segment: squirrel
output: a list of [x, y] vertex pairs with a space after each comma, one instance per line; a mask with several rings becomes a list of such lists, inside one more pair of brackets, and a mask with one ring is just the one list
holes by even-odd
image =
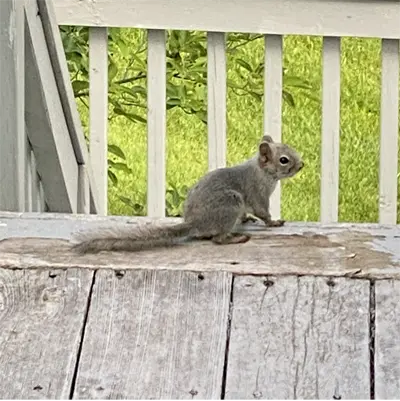
[[207, 173], [189, 190], [184, 205], [184, 222], [173, 225], [162, 225], [152, 224], [135, 227], [112, 227], [77, 233], [72, 248], [79, 253], [94, 253], [102, 251], [138, 251], [155, 247], [165, 247], [174, 245], [183, 239], [208, 239], [217, 244], [232, 244], [245, 243], [250, 239], [250, 235], [235, 232], [236, 225], [250, 221], [256, 221], [255, 217], [261, 220], [269, 227], [279, 227], [284, 224], [285, 220], [272, 220], [269, 210], [269, 199], [279, 180], [292, 177], [302, 169], [304, 164], [299, 154], [292, 148], [285, 144], [274, 142], [270, 135], [264, 135], [259, 144], [257, 154], [243, 163], [230, 167], [218, 168]]

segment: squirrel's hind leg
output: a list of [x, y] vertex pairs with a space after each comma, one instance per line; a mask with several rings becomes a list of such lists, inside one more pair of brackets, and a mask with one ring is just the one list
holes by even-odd
[[250, 235], [237, 233], [230, 233], [228, 234], [221, 234], [213, 237], [211, 241], [215, 243], [220, 245], [225, 244], [235, 244], [244, 243], [250, 240]]
[[192, 232], [191, 236], [197, 239], [210, 239], [217, 244], [236, 244], [246, 242], [250, 239], [250, 236], [237, 233], [235, 231], [236, 226], [241, 217], [245, 212], [245, 204], [242, 195], [238, 192], [234, 190], [223, 190], [214, 193], [207, 203], [201, 203], [201, 207], [197, 207], [187, 208], [185, 217], [195, 229]]

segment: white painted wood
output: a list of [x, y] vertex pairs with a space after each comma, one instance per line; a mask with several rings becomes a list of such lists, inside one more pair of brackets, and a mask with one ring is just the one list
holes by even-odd
[[226, 106], [226, 64], [225, 41], [225, 33], [213, 32], [207, 32], [207, 92], [208, 96], [207, 105], [208, 151], [208, 169], [212, 170], [226, 166]]
[[52, 211], [63, 212], [76, 212], [78, 171], [75, 155], [71, 142], [64, 116], [62, 105], [60, 101], [57, 87], [41, 22], [38, 16], [38, 10], [36, 2], [25, 2], [26, 19], [25, 54], [26, 59], [25, 68], [25, 119], [28, 130], [29, 139], [36, 158], [37, 169], [42, 181], [46, 195], [46, 201]]
[[398, 156], [399, 116], [399, 40], [383, 40], [382, 42], [382, 72], [381, 95], [381, 123], [380, 128], [381, 132], [380, 141], [380, 167], [379, 182], [380, 186], [379, 211], [379, 222], [383, 224], [396, 224], [397, 218], [397, 192]]
[[322, 130], [321, 153], [321, 187], [320, 202], [321, 206], [320, 217], [321, 222], [326, 223], [336, 222], [338, 218], [339, 173], [339, 157], [340, 149], [339, 145], [340, 127], [340, 38], [334, 38], [325, 37], [323, 43], [323, 78], [322, 101]]
[[90, 160], [91, 168], [96, 177], [95, 181], [98, 198], [98, 213], [102, 215], [107, 215], [108, 207], [108, 162], [107, 158], [108, 114], [108, 39], [107, 28], [96, 28], [89, 29], [89, 67], [90, 135]]
[[286, 34], [336, 36], [347, 36], [400, 38], [400, 2], [396, 0], [375, 0], [359, 1], [337, 0], [333, 1], [319, 0], [242, 0], [234, 1], [196, 0], [174, 0], [172, 7], [170, 0], [99, 0], [95, 2], [88, 0], [54, 0], [58, 23], [62, 25], [132, 27], [155, 29], [175, 29], [229, 32], [251, 32], [277, 34], [282, 35]]
[[91, 195], [92, 193], [92, 208], [95, 213], [98, 208], [98, 198], [96, 188], [96, 175], [92, 173], [88, 151], [79, 114], [73, 92], [65, 54], [57, 23], [53, 4], [53, 0], [37, 0], [44, 32], [56, 81], [72, 144], [78, 164], [85, 164], [88, 176]]
[[47, 206], [45, 195], [42, 180], [41, 182], [40, 177], [37, 177], [38, 181], [38, 197], [39, 211], [43, 213], [46, 212], [48, 212], [48, 204]]
[[24, 15], [23, 2], [16, 0], [2, 0], [0, 4], [0, 73], [1, 77], [0, 84], [0, 131], [1, 135], [0, 158], [0, 210], [11, 211], [25, 211], [25, 174], [26, 140], [24, 116], [24, 62]]
[[219, 399], [221, 395], [231, 283], [231, 274], [221, 272], [205, 273], [199, 278], [198, 273], [188, 272], [154, 271], [155, 270], [117, 272], [110, 270], [97, 271], [81, 355], [73, 399], [193, 399]]
[[369, 333], [369, 281], [338, 278], [306, 277], [267, 277], [239, 276], [234, 279], [233, 304], [225, 398], [234, 399], [369, 399], [370, 392]]
[[400, 298], [400, 281], [390, 280], [384, 280], [375, 282], [375, 387], [375, 399], [400, 399], [400, 339], [399, 335], [400, 329], [400, 316], [399, 312]]
[[78, 213], [90, 214], [90, 194], [89, 179], [86, 165], [81, 164], [78, 167], [79, 178], [78, 183], [78, 204], [77, 209]]
[[32, 168], [33, 158], [33, 153], [30, 146], [27, 136], [26, 137], [26, 143], [25, 148], [26, 152], [25, 165], [25, 196], [24, 194], [25, 200], [25, 211], [32, 212], [33, 202], [33, 172]]
[[42, 210], [41, 187], [41, 185], [37, 170], [35, 157], [33, 152], [31, 149], [30, 154], [30, 162], [31, 160], [30, 167], [32, 184], [31, 185], [32, 212], [41, 212]]
[[147, 128], [148, 132], [147, 155], [147, 215], [151, 217], [165, 217], [166, 165], [166, 58], [166, 36], [164, 30], [148, 30], [148, 37], [147, 79], [148, 92], [147, 99]]
[[[264, 57], [265, 61], [264, 76], [264, 133], [270, 135], [277, 142], [281, 142], [282, 138], [282, 91], [283, 81], [282, 54], [283, 40], [281, 35], [265, 35], [265, 53]], [[281, 187], [279, 181], [274, 192], [270, 198], [270, 212], [273, 219], [280, 219], [281, 215]]]

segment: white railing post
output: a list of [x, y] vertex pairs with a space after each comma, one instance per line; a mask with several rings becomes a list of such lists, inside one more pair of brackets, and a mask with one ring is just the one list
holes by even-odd
[[382, 39], [382, 74], [381, 93], [380, 156], [379, 191], [379, 222], [382, 224], [396, 224], [397, 218], [397, 185], [398, 163], [398, 134], [399, 100], [399, 40]]
[[1, 144], [0, 149], [0, 210], [9, 211], [24, 211], [25, 203], [26, 143], [24, 97], [25, 93], [24, 48], [24, 2], [19, 0], [0, 0], [0, 7], [0, 125]]
[[89, 32], [89, 62], [90, 66], [89, 83], [90, 119], [90, 160], [99, 199], [98, 206], [98, 214], [103, 215], [107, 215], [108, 203], [107, 197], [108, 193], [108, 163], [107, 159], [108, 147], [107, 143], [108, 123], [108, 37], [107, 28], [90, 27]]
[[207, 32], [207, 53], [208, 57], [207, 62], [208, 67], [207, 84], [208, 107], [207, 110], [208, 145], [208, 166], [210, 171], [221, 167], [225, 167], [226, 163], [226, 69], [225, 34], [218, 32]]
[[[282, 54], [282, 49], [283, 43], [282, 36], [278, 35], [265, 35], [265, 50], [264, 59], [265, 63], [264, 72], [264, 120], [263, 118], [264, 133], [270, 135], [277, 142], [281, 142], [282, 138], [282, 89], [283, 83]], [[273, 218], [278, 220], [281, 216], [281, 189], [279, 181], [275, 190], [270, 199], [270, 211]]]
[[321, 201], [320, 219], [322, 223], [330, 223], [338, 221], [339, 168], [339, 154], [340, 150], [339, 145], [340, 121], [340, 38], [336, 37], [324, 37], [323, 48], [323, 55], [322, 124], [321, 159]]
[[148, 113], [147, 122], [148, 136], [147, 151], [148, 155], [147, 190], [147, 214], [151, 217], [165, 217], [166, 181], [166, 104], [166, 34], [164, 30], [148, 30], [148, 49], [147, 72], [147, 84], [148, 88], [147, 103]]
[[87, 166], [81, 163], [78, 167], [78, 182], [77, 213], [88, 214], [90, 213], [90, 194], [89, 179], [87, 170]]

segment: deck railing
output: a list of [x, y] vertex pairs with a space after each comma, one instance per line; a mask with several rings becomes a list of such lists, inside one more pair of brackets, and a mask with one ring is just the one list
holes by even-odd
[[[325, 223], [338, 221], [340, 98], [340, 45], [342, 36], [371, 37], [382, 38], [382, 58], [380, 131], [379, 222], [390, 224], [396, 223], [398, 158], [400, 1], [396, 0], [237, 0], [153, 0], [149, 1], [133, 0], [54, 0], [58, 25], [90, 26], [90, 155], [92, 167], [98, 177], [98, 193], [100, 197], [100, 214], [107, 211], [107, 48], [107, 27], [132, 27], [148, 29], [148, 178], [148, 216], [163, 217], [165, 212], [165, 181], [166, 173], [165, 152], [166, 130], [166, 29], [198, 30], [207, 31], [208, 49], [208, 164], [210, 170], [226, 164], [226, 71], [225, 32], [248, 32], [265, 34], [265, 76], [264, 129], [276, 140], [281, 140], [282, 88], [282, 35], [323, 35], [322, 139], [321, 150], [321, 221]], [[277, 218], [280, 214], [280, 188], [278, 187], [272, 199], [272, 215]]]

